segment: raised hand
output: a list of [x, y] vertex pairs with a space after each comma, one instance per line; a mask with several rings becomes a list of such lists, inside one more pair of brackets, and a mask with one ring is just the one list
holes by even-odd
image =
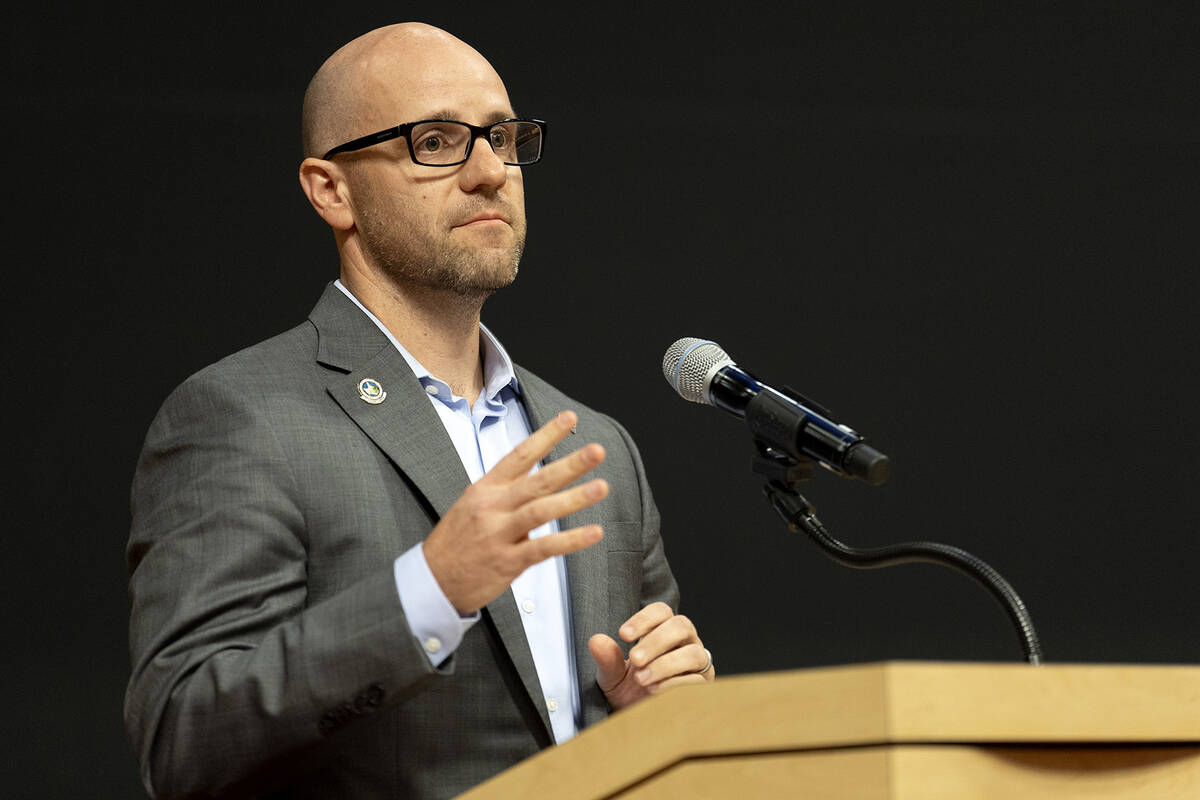
[[474, 612], [502, 593], [527, 567], [551, 557], [571, 553], [599, 542], [603, 534], [600, 525], [589, 525], [532, 539], [527, 534], [542, 524], [586, 508], [606, 497], [610, 488], [604, 479], [596, 479], [565, 489], [605, 460], [604, 447], [593, 442], [531, 474], [531, 469], [567, 435], [578, 418], [567, 410], [533, 433], [462, 494], [430, 533], [423, 545], [424, 558], [443, 592], [460, 615]]

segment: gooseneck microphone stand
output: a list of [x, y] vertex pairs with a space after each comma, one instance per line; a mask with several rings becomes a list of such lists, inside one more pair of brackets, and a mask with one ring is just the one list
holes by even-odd
[[792, 531], [803, 531], [834, 561], [845, 566], [860, 569], [872, 569], [907, 563], [932, 563], [950, 567], [974, 579], [996, 598], [1018, 630], [1027, 662], [1033, 665], [1041, 664], [1042, 651], [1032, 620], [1023, 602], [1011, 585], [995, 570], [983, 561], [962, 549], [940, 543], [919, 541], [862, 549], [849, 546], [832, 537], [817, 518], [814, 507], [797, 490], [798, 484], [813, 477], [815, 462], [807, 458], [798, 459], [756, 440], [759, 453], [753, 464], [754, 473], [766, 477], [763, 493]]

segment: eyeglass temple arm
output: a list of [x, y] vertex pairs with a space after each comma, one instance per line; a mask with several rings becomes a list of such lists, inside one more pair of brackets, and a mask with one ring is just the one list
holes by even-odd
[[333, 148], [322, 156], [322, 160], [328, 160], [336, 154], [358, 150], [376, 144], [400, 137], [403, 133], [405, 126], [401, 125], [361, 137]]

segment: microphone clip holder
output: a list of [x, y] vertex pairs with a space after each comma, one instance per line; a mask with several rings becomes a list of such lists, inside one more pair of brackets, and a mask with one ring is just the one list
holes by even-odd
[[759, 452], [753, 460], [752, 469], [754, 473], [765, 477], [769, 483], [774, 482], [790, 487], [811, 480], [815, 474], [817, 462], [809, 457], [796, 458], [755, 438], [755, 444]]

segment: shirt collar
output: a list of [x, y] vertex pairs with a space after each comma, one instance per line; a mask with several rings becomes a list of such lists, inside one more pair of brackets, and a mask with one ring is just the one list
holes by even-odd
[[517, 391], [518, 385], [512, 361], [504, 348], [487, 327], [480, 323], [481, 343], [483, 355], [484, 393], [490, 400], [494, 400], [501, 390], [510, 386]]

